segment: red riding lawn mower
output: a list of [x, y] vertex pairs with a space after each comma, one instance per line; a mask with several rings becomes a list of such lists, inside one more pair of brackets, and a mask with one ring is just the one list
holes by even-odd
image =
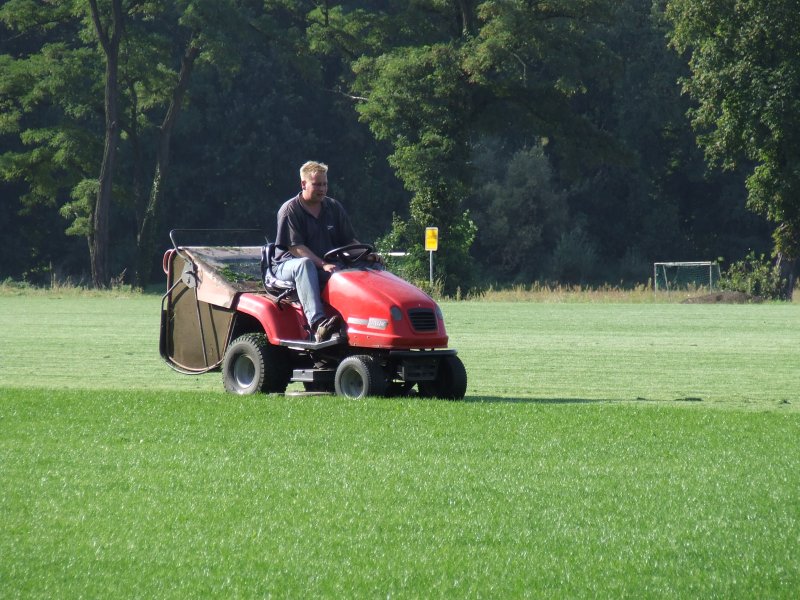
[[307, 392], [328, 392], [351, 398], [415, 395], [457, 400], [465, 397], [468, 375], [455, 349], [447, 349], [448, 339], [440, 307], [426, 293], [365, 258], [374, 250], [369, 244], [357, 244], [330, 250], [323, 259], [341, 266], [329, 279], [320, 293], [328, 316], [339, 315], [343, 326], [329, 339], [318, 343], [308, 335], [306, 320], [291, 284], [275, 279], [271, 268], [272, 246], [178, 245], [177, 234], [229, 234], [243, 230], [181, 230], [169, 232], [173, 247], [164, 254], [163, 266], [168, 286], [161, 305], [160, 354], [173, 369], [186, 374], [199, 374], [221, 369], [225, 390], [237, 394], [284, 393], [290, 382], [301, 382]]

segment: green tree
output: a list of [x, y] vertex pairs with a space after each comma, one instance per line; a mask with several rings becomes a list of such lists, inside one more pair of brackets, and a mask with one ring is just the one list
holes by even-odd
[[120, 133], [120, 125], [119, 52], [125, 26], [121, 0], [112, 0], [108, 16], [104, 19], [96, 0], [89, 0], [90, 13], [95, 32], [104, 57], [105, 66], [104, 83], [104, 148], [97, 183], [96, 199], [92, 212], [92, 225], [89, 231], [89, 240], [92, 280], [95, 287], [106, 287], [110, 282], [108, 253], [109, 249], [109, 218]]
[[[0, 8], [0, 22], [30, 40], [24, 53], [2, 56], [3, 73], [0, 77], [0, 97], [5, 113], [0, 133], [16, 133], [26, 148], [3, 154], [0, 171], [6, 180], [24, 179], [30, 187], [25, 202], [60, 206], [60, 213], [71, 221], [68, 233], [85, 236], [89, 244], [92, 282], [102, 288], [110, 283], [109, 260], [111, 231], [115, 222], [112, 207], [133, 206], [136, 219], [132, 226], [135, 251], [124, 251], [133, 256], [135, 285], [145, 284], [154, 247], [153, 233], [169, 167], [172, 135], [185, 100], [193, 67], [198, 60], [224, 70], [235, 70], [237, 42], [253, 31], [248, 25], [248, 2], [206, 0], [81, 2], [77, 0], [52, 5], [12, 0]], [[145, 161], [152, 161], [153, 171], [148, 183]], [[130, 164], [119, 164], [122, 153]], [[116, 176], [123, 168], [125, 179]]]
[[596, 282], [607, 281], [633, 283], [645, 281], [656, 260], [696, 260], [730, 255], [764, 243], [762, 228], [756, 227], [759, 239], [745, 233], [757, 226], [759, 219], [744, 208], [745, 193], [737, 191], [743, 180], [740, 172], [725, 173], [707, 168], [685, 115], [691, 100], [681, 94], [677, 79], [688, 73], [688, 65], [664, 43], [670, 27], [663, 14], [663, 1], [627, 0], [616, 5], [610, 25], [599, 33], [609, 49], [620, 58], [618, 68], [611, 70], [605, 82], [594, 81], [581, 102], [587, 118], [603, 127], [614, 139], [622, 152], [598, 166], [591, 165], [574, 177], [556, 169], [560, 184], [567, 190], [572, 221], [579, 223], [583, 233], [596, 247], [598, 254], [597, 268], [591, 273]]
[[[9, 182], [20, 184], [19, 202], [22, 215], [32, 215], [61, 209], [70, 220], [66, 233], [88, 237], [92, 215], [87, 211], [78, 211], [71, 197], [96, 198], [99, 161], [102, 151], [103, 88], [95, 74], [103, 69], [99, 54], [84, 41], [86, 31], [91, 31], [91, 20], [81, 24], [75, 19], [73, 2], [65, 2], [46, 6], [22, 0], [11, 0], [0, 7], [0, 19], [14, 44], [4, 45], [5, 53], [0, 56], [0, 133], [8, 141], [0, 158], [0, 177]], [[43, 249], [39, 246], [30, 249], [32, 270], [47, 269], [47, 257], [36, 258]], [[41, 222], [50, 224], [52, 219], [40, 218]], [[92, 178], [94, 185], [86, 184]]]
[[360, 238], [369, 242], [385, 232], [393, 212], [407, 206], [407, 195], [386, 160], [387, 144], [376, 141], [365, 124], [358, 122], [353, 99], [342, 87], [343, 72], [348, 72], [353, 53], [363, 46], [363, 36], [344, 34], [333, 3], [283, 0], [265, 3], [265, 11], [249, 18], [236, 43], [238, 62], [235, 69], [222, 70], [198, 61], [190, 92], [191, 102], [187, 104], [174, 140], [174, 167], [165, 190], [170, 201], [160, 218], [185, 226], [207, 227], [212, 224], [233, 227], [258, 225], [274, 236], [277, 209], [284, 200], [298, 191], [298, 168], [307, 159], [318, 159], [330, 164], [331, 194], [346, 205]]
[[669, 0], [666, 13], [674, 26], [670, 39], [675, 48], [688, 56], [691, 75], [683, 80], [684, 89], [698, 104], [690, 113], [701, 146], [710, 162], [731, 169], [743, 163], [752, 169], [747, 181], [748, 206], [774, 224], [774, 249], [777, 256], [794, 262], [800, 254], [800, 113], [800, 5], [797, 0], [717, 0], [713, 2], [698, 2], [691, 0]]
[[[150, 7], [146, 19], [139, 21], [138, 39], [130, 39], [131, 53], [127, 62], [126, 98], [130, 113], [127, 123], [127, 132], [134, 147], [133, 192], [136, 211], [136, 252], [134, 285], [141, 287], [148, 282], [156, 243], [155, 236], [165, 196], [166, 182], [171, 164], [171, 147], [179, 116], [186, 104], [191, 79], [197, 62], [223, 72], [234, 72], [240, 67], [239, 51], [254, 34], [249, 22], [253, 16], [244, 4], [235, 0], [185, 0]], [[141, 182], [142, 158], [140, 128], [153, 146], [153, 173], [149, 183], [149, 191], [145, 196]], [[153, 64], [170, 66], [153, 70]]]
[[[748, 247], [765, 250], [764, 220], [745, 210], [741, 172], [707, 171], [684, 112], [690, 104], [675, 82], [689, 67], [665, 45], [664, 0], [561, 0], [549, 4], [514, 0], [119, 0], [124, 25], [118, 51], [118, 142], [108, 219], [110, 274], [126, 268], [142, 286], [159, 263], [156, 248], [167, 227], [274, 226], [276, 207], [296, 190], [297, 166], [310, 157], [327, 161], [332, 167], [331, 194], [346, 203], [362, 240], [384, 235], [392, 213], [397, 214], [383, 249], [411, 249], [410, 275], [427, 280], [428, 257], [423, 248], [423, 228], [432, 224], [440, 227], [440, 249], [435, 265], [449, 292], [471, 285], [476, 263], [493, 279], [503, 282], [538, 277], [612, 280], [621, 261], [632, 279], [649, 273], [641, 264], [654, 260], [728, 256]], [[0, 238], [15, 249], [0, 256], [0, 269], [13, 262], [14, 273], [82, 272], [89, 256], [79, 243], [92, 235], [104, 151], [106, 56], [87, 2], [9, 0], [0, 6], [0, 177], [4, 180]], [[95, 0], [101, 32], [112, 35], [113, 0]], [[73, 238], [42, 234], [59, 228], [60, 211]]]
[[[464, 211], [462, 204], [466, 196], [468, 181], [468, 129], [464, 121], [472, 111], [466, 106], [470, 101], [470, 94], [459, 66], [459, 50], [451, 43], [419, 48], [408, 48], [385, 54], [367, 65], [365, 60], [358, 68], [363, 77], [367, 68], [372, 70], [369, 101], [359, 105], [359, 110], [378, 139], [392, 140], [394, 151], [388, 160], [413, 196], [410, 205], [410, 221], [405, 230], [407, 248], [415, 255], [421, 255], [424, 228], [431, 226], [439, 227], [441, 244], [437, 263], [438, 277], [445, 280], [445, 289], [450, 290], [469, 283], [468, 254], [475, 232], [468, 213]], [[424, 273], [414, 273], [419, 278]]]
[[[521, 1], [432, 1], [386, 11], [392, 28], [385, 36], [390, 41], [354, 62], [355, 80], [352, 88], [363, 100], [357, 108], [378, 139], [390, 141], [394, 150], [389, 160], [412, 195], [409, 223], [403, 230], [421, 241], [424, 226], [439, 225], [443, 251], [439, 264], [447, 274], [446, 290], [469, 281], [467, 253], [476, 230], [463, 205], [474, 183], [471, 162], [475, 142], [484, 132], [526, 132], [531, 142], [545, 136], [552, 139], [554, 152], [560, 152], [562, 159], [594, 156], [607, 139], [573, 108], [575, 98], [585, 93], [589, 74], [602, 70], [610, 60], [600, 39], [590, 34], [608, 14], [607, 2], [587, 0], [538, 5]], [[411, 244], [412, 251], [419, 252], [422, 244]]]
[[569, 210], [565, 193], [555, 185], [551, 165], [541, 145], [516, 151], [508, 160], [498, 145], [487, 140], [475, 154], [476, 177], [485, 182], [475, 190], [470, 199], [471, 210], [481, 234], [475, 244], [475, 255], [480, 256], [486, 267], [486, 275], [490, 280], [503, 281], [515, 280], [525, 282], [542, 277], [545, 273], [551, 250], [569, 226]]

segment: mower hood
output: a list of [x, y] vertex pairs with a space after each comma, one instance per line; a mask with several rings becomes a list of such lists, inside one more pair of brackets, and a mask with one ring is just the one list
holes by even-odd
[[433, 299], [416, 287], [387, 271], [369, 268], [343, 270], [333, 274], [322, 292], [322, 299], [340, 314], [347, 325], [348, 340], [351, 345], [363, 347], [401, 349], [426, 349], [447, 347], [448, 338], [440, 309]]

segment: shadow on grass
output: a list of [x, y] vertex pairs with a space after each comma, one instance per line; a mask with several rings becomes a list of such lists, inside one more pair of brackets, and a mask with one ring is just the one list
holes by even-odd
[[618, 399], [594, 399], [572, 398], [543, 398], [521, 397], [476, 396], [468, 396], [462, 400], [466, 403], [519, 403], [542, 404], [589, 404], [615, 402], [621, 401]]
[[[538, 404], [589, 404], [612, 403], [651, 403], [664, 402], [664, 399], [652, 399], [640, 397], [632, 398], [615, 398], [597, 399], [575, 398], [542, 398], [520, 397], [478, 396], [471, 397], [467, 396], [462, 401], [466, 403], [515, 403]], [[702, 398], [692, 397], [678, 398], [671, 400], [678, 402], [702, 402]]]

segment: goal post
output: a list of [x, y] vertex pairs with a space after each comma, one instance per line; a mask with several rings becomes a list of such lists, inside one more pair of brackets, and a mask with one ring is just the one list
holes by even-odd
[[713, 291], [718, 285], [720, 278], [720, 268], [719, 263], [712, 261], [696, 261], [694, 262], [655, 262], [653, 271], [654, 293], [664, 292], [668, 294], [672, 292], [698, 291], [702, 290]]

